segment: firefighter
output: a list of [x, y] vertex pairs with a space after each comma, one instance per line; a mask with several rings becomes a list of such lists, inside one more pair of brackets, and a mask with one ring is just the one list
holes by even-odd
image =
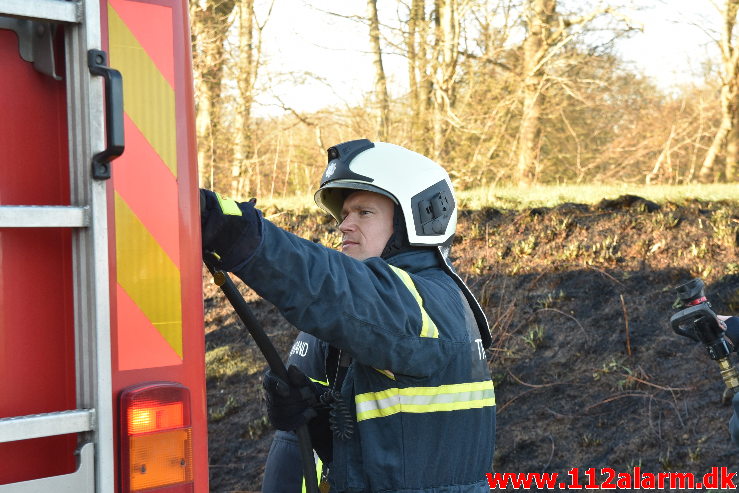
[[484, 351], [491, 341], [485, 316], [468, 288], [451, 267], [448, 256], [456, 226], [456, 202], [448, 174], [432, 160], [396, 145], [357, 139], [328, 149], [328, 163], [315, 196], [317, 204], [338, 220], [342, 239], [342, 253], [297, 237], [266, 221], [252, 202], [236, 203], [209, 191], [201, 191], [203, 249], [216, 254], [223, 270], [231, 271], [276, 307], [296, 327], [330, 345], [335, 355], [328, 387], [312, 382], [295, 365], [288, 368], [289, 383], [268, 372], [265, 377], [270, 419], [277, 429], [290, 430], [308, 423], [316, 450], [328, 466], [331, 491], [487, 491], [486, 472], [490, 472], [494, 452], [495, 398]]

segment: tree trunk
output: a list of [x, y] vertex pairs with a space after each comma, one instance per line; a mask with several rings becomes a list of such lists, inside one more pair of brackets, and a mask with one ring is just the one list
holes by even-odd
[[253, 148], [251, 112], [253, 101], [253, 92], [257, 74], [260, 55], [260, 42], [255, 43], [255, 33], [254, 0], [240, 0], [239, 9], [239, 56], [237, 78], [240, 99], [238, 107], [239, 117], [239, 123], [236, 138], [236, 153], [232, 166], [232, 172], [231, 195], [235, 197], [243, 197], [249, 192], [251, 175], [249, 163], [253, 153]]
[[[551, 64], [549, 60], [558, 56], [557, 51], [562, 49], [572, 38], [569, 34], [570, 28], [576, 25], [585, 25], [602, 15], [614, 12], [611, 7], [603, 5], [584, 15], [564, 17], [557, 13], [557, 0], [525, 0], [524, 13], [526, 19], [527, 33], [523, 45], [523, 55], [521, 75], [521, 119], [517, 141], [517, 162], [515, 178], [521, 186], [536, 182], [541, 172], [541, 117], [544, 104], [544, 88], [548, 83], [548, 68]], [[560, 55], [558, 60], [565, 60]]]
[[[736, 123], [739, 118], [737, 114], [739, 110], [739, 95], [737, 91], [737, 79], [739, 75], [739, 51], [734, 44], [733, 31], [739, 9], [739, 0], [727, 0], [724, 15], [724, 23], [720, 47], [722, 60], [721, 67], [721, 76], [722, 82], [720, 99], [721, 103], [721, 122], [699, 172], [699, 179], [703, 182], [711, 181], [714, 174], [714, 165], [717, 158], [722, 152], [726, 151], [726, 181], [733, 181], [736, 167], [736, 133]], [[731, 135], [731, 142], [728, 141]]]
[[724, 150], [727, 138], [732, 131], [733, 124], [732, 119], [724, 102], [726, 91], [722, 87], [721, 96], [721, 109], [722, 113], [721, 122], [699, 172], [699, 180], [704, 183], [710, 181], [714, 174], [713, 170], [715, 162], [719, 154]]
[[539, 164], [539, 153], [541, 133], [541, 125], [540, 121], [543, 95], [542, 91], [545, 75], [543, 61], [549, 49], [549, 44], [553, 41], [550, 35], [551, 27], [556, 15], [556, 0], [528, 0], [526, 8], [527, 36], [524, 42], [522, 69], [522, 109], [521, 120], [518, 135], [518, 161], [516, 169], [516, 179], [519, 185], [526, 185], [536, 181]]
[[524, 94], [521, 121], [518, 136], [518, 150], [517, 181], [519, 185], [527, 185], [536, 181], [536, 173], [539, 166], [539, 145], [541, 133], [540, 117], [541, 111], [540, 93], [541, 77], [529, 77], [523, 88]]
[[413, 148], [424, 154], [428, 154], [430, 149], [429, 142], [429, 128], [428, 123], [432, 97], [433, 85], [432, 77], [429, 73], [429, 56], [427, 47], [430, 29], [430, 21], [426, 17], [426, 0], [412, 0], [408, 25], [408, 37], [407, 42], [408, 62], [411, 108], [410, 139]]
[[373, 64], [375, 71], [375, 79], [374, 96], [378, 114], [377, 127], [377, 134], [380, 141], [387, 141], [390, 112], [386, 78], [382, 60], [379, 23], [377, 8], [377, 0], [367, 0], [370, 42], [370, 46], [373, 58]]
[[739, 101], [735, 100], [734, 110], [735, 110], [732, 130], [727, 137], [725, 175], [727, 182], [731, 182], [736, 179], [737, 167], [739, 164]]
[[198, 159], [201, 171], [200, 178], [201, 185], [216, 189], [219, 178], [219, 168], [228, 162], [230, 147], [222, 142], [223, 117], [222, 112], [222, 83], [225, 60], [224, 42], [228, 31], [229, 17], [235, 5], [235, 0], [208, 0], [202, 9], [198, 0], [190, 0], [191, 21], [192, 25], [193, 61], [196, 84], [196, 130], [198, 139]]
[[408, 25], [408, 32], [406, 42], [408, 65], [409, 93], [411, 118], [409, 127], [410, 141], [414, 143], [420, 126], [420, 91], [418, 86], [419, 82], [418, 72], [419, 62], [416, 48], [418, 28], [423, 19], [424, 0], [412, 0], [409, 16]]
[[451, 112], [454, 98], [454, 80], [456, 73], [459, 54], [459, 42], [460, 28], [457, 7], [457, 0], [436, 0], [435, 5], [436, 34], [434, 84], [433, 98], [434, 102], [433, 149], [433, 155], [435, 159], [439, 159], [443, 151], [448, 125], [448, 118]]

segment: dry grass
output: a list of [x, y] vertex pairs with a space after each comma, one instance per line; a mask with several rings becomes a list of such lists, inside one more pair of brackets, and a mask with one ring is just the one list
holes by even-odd
[[[671, 202], [681, 203], [686, 200], [695, 199], [710, 201], [739, 201], [739, 187], [735, 184], [648, 185], [639, 185], [621, 184], [615, 185], [588, 184], [584, 185], [540, 185], [529, 187], [489, 187], [458, 191], [457, 195], [461, 209], [474, 210], [489, 207], [504, 209], [524, 209], [534, 207], [551, 207], [568, 202], [593, 204], [605, 198], [612, 199], [625, 194], [636, 195], [658, 203]], [[302, 214], [321, 211], [313, 201], [311, 193], [271, 199], [258, 199], [258, 207], [268, 210], [272, 214], [278, 214], [284, 210]]]

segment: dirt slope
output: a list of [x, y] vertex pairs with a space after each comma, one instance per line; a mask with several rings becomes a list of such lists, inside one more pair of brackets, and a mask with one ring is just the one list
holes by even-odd
[[[674, 335], [667, 325], [675, 298], [674, 287], [696, 276], [706, 280], [708, 296], [718, 313], [739, 314], [739, 203], [693, 202], [660, 205], [629, 196], [591, 206], [567, 203], [552, 209], [463, 211], [453, 255], [459, 272], [467, 279], [488, 314], [495, 342], [487, 355], [496, 387], [498, 430], [494, 468], [499, 472], [565, 472], [574, 467], [612, 467], [617, 472], [630, 472], [635, 465], [649, 472], [674, 471], [704, 474], [716, 465], [739, 471], [739, 451], [731, 445], [726, 428], [731, 409], [721, 402], [723, 386], [717, 368], [700, 345]], [[206, 330], [211, 478], [211, 492], [258, 491], [271, 435], [259, 382], [265, 367], [256, 349], [211, 283], [205, 282]], [[266, 211], [279, 224], [303, 236], [330, 245], [337, 239], [324, 218]], [[286, 355], [296, 331], [280, 318], [275, 308], [243, 289], [276, 345]]]

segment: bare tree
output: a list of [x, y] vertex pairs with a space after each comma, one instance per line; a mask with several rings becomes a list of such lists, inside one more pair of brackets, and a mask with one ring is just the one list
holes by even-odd
[[254, 7], [254, 0], [240, 0], [238, 7], [238, 54], [235, 66], [234, 77], [238, 88], [237, 121], [234, 138], [235, 156], [232, 166], [232, 173], [231, 192], [232, 196], [241, 197], [250, 191], [250, 165], [257, 160], [256, 150], [254, 143], [254, 127], [252, 119], [252, 108], [254, 101], [254, 91], [261, 64], [262, 50], [262, 33], [271, 14], [272, 5], [268, 10], [263, 21], [259, 22]]
[[447, 126], [447, 122], [452, 112], [452, 104], [454, 97], [454, 84], [459, 56], [460, 24], [460, 16], [458, 10], [458, 0], [435, 0], [434, 18], [435, 24], [434, 87], [433, 95], [434, 103], [433, 137], [433, 155], [437, 160], [442, 153]]
[[220, 144], [223, 124], [223, 101], [222, 97], [224, 68], [226, 63], [224, 44], [229, 30], [230, 16], [235, 6], [235, 0], [190, 0], [190, 8], [193, 61], [196, 89], [196, 129], [198, 140], [198, 161], [200, 165], [200, 183], [211, 188], [215, 185], [217, 167], [230, 161], [229, 156], [224, 154], [231, 148]]
[[428, 111], [431, 103], [432, 79], [428, 73], [429, 61], [427, 51], [430, 23], [426, 15], [426, 0], [412, 0], [407, 24], [406, 47], [406, 52], [408, 60], [408, 68], [410, 111], [409, 140], [416, 149], [425, 154], [428, 152], [429, 148], [426, 142]]
[[374, 97], [377, 108], [378, 115], [377, 134], [379, 140], [383, 141], [387, 140], [390, 114], [389, 100], [385, 72], [382, 60], [382, 52], [380, 42], [380, 30], [377, 6], [377, 0], [367, 0], [368, 19], [369, 23], [370, 46], [373, 59], [373, 64], [375, 71]]
[[455, 92], [455, 82], [460, 54], [460, 25], [459, 0], [433, 0], [428, 13], [426, 0], [412, 0], [408, 12], [407, 30], [405, 29], [405, 50], [402, 54], [407, 57], [408, 63], [410, 115], [409, 138], [414, 149], [439, 159], [442, 154], [449, 127], [449, 121], [454, 119], [452, 110]]
[[522, 76], [522, 112], [518, 137], [518, 154], [517, 177], [519, 184], [527, 184], [535, 180], [536, 170], [539, 161], [538, 150], [541, 130], [540, 121], [542, 90], [545, 77], [544, 62], [546, 57], [564, 34], [564, 29], [556, 33], [550, 32], [556, 28], [555, 21], [556, 0], [527, 0], [526, 19], [528, 31], [523, 47]]
[[524, 10], [527, 33], [523, 45], [523, 58], [521, 64], [521, 102], [522, 110], [518, 136], [516, 178], [520, 185], [535, 182], [540, 171], [541, 116], [546, 85], [550, 82], [548, 68], [574, 38], [573, 27], [586, 25], [602, 15], [613, 13], [613, 9], [607, 6], [596, 8], [592, 12], [579, 16], [563, 16], [557, 12], [557, 0], [526, 0]]
[[[199, 99], [199, 123], [206, 123], [199, 137], [206, 181], [211, 177], [235, 196], [277, 196], [310, 189], [321, 172], [325, 144], [376, 133], [378, 138], [397, 142], [441, 161], [460, 188], [510, 181], [581, 182], [596, 180], [661, 183], [682, 183], [697, 175], [720, 120], [718, 82], [709, 82], [704, 88], [684, 88], [681, 97], [666, 94], [619, 59], [608, 44], [629, 25], [607, 8], [596, 8], [590, 13], [564, 13], [566, 0], [400, 0], [396, 4], [367, 0], [367, 12], [353, 15], [324, 12], [370, 28], [369, 48], [375, 83], [365, 96], [372, 104], [340, 104], [313, 113], [294, 108], [274, 94], [285, 115], [279, 117], [255, 118], [252, 109], [256, 87], [263, 86], [278, 92], [286, 86], [299, 86], [310, 78], [330, 86], [331, 82], [308, 72], [260, 73], [262, 19], [260, 4], [254, 0], [233, 0], [234, 7], [225, 22], [221, 46], [220, 98]], [[390, 100], [387, 54], [407, 56], [409, 88], [408, 96]], [[216, 25], [212, 20], [193, 27], [202, 63], [205, 59], [206, 27]], [[731, 154], [731, 134], [718, 158]], [[397, 7], [397, 23], [382, 9]], [[206, 76], [197, 76], [203, 95]], [[197, 0], [198, 9], [205, 9], [208, 0]]]
[[718, 155], [725, 151], [725, 177], [727, 181], [734, 181], [739, 155], [739, 148], [737, 143], [739, 123], [739, 51], [734, 38], [734, 28], [739, 10], [739, 0], [726, 0], [725, 8], [723, 14], [723, 28], [720, 42], [721, 60], [720, 70], [721, 84], [720, 102], [721, 108], [721, 121], [712, 143], [705, 157], [699, 173], [700, 181], [709, 181], [714, 173], [713, 169]]

